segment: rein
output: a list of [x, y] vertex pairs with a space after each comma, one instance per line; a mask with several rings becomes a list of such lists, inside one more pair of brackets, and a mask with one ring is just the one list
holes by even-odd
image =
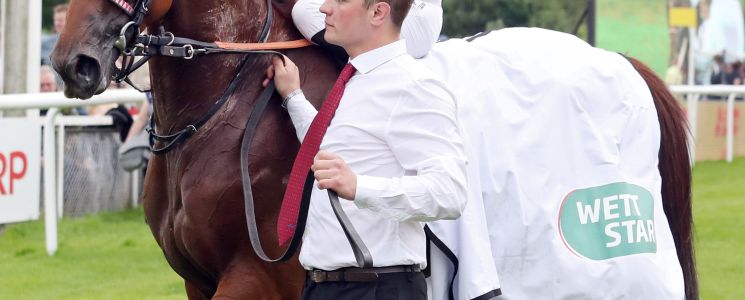
[[[272, 0], [267, 0], [267, 13], [263, 28], [258, 39], [260, 43], [251, 43], [205, 42], [176, 36], [160, 27], [157, 35], [142, 34], [138, 31], [148, 11], [152, 0], [138, 0], [134, 7], [124, 0], [109, 0], [125, 12], [132, 19], [120, 29], [120, 35], [115, 44], [122, 57], [122, 66], [114, 75], [117, 82], [124, 81], [139, 91], [144, 92], [132, 83], [128, 76], [144, 64], [151, 56], [163, 56], [187, 59], [191, 59], [197, 56], [213, 54], [255, 54], [284, 56], [275, 50], [302, 48], [312, 45], [308, 40], [301, 40], [266, 43], [270, 34], [273, 15]], [[308, 211], [314, 178], [313, 174], [309, 171], [304, 187], [298, 219], [290, 244], [278, 258], [272, 259], [267, 256], [261, 244], [257, 223], [248, 165], [248, 155], [255, 131], [262, 114], [275, 91], [274, 83], [272, 81], [262, 92], [256, 102], [248, 119], [241, 143], [241, 170], [247, 228], [249, 233], [249, 239], [257, 256], [267, 262], [278, 262], [285, 261], [292, 257], [301, 243]], [[237, 88], [241, 77], [247, 70], [248, 62], [252, 55], [247, 55], [226, 89], [218, 100], [196, 123], [188, 125], [183, 129], [171, 134], [157, 135], [154, 124], [154, 118], [150, 117], [150, 126], [146, 129], [149, 134], [151, 152], [157, 155], [165, 154], [182, 142], [192, 136], [219, 111]], [[332, 208], [342, 228], [350, 243], [359, 266], [368, 268], [373, 266], [372, 256], [343, 210], [336, 193], [329, 190], [329, 197]], [[137, 31], [134, 39], [127, 39], [130, 28]], [[155, 148], [156, 140], [166, 144], [160, 148]], [[144, 57], [136, 61], [135, 57]]]

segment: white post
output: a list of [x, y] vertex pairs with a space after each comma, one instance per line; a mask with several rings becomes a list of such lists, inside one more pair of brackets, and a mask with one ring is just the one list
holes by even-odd
[[[40, 74], [41, 46], [42, 0], [28, 0], [28, 23], [27, 54], [26, 91], [29, 93], [38, 93], [40, 89]], [[25, 115], [32, 117], [39, 117], [39, 109], [28, 109]]]
[[44, 129], [43, 145], [44, 173], [44, 205], [45, 211], [44, 215], [45, 219], [46, 247], [48, 255], [53, 256], [57, 250], [57, 208], [55, 182], [56, 157], [55, 152], [55, 120], [59, 112], [58, 108], [53, 107], [48, 110], [46, 117], [46, 123]]
[[726, 130], [726, 160], [729, 164], [733, 161], [734, 127], [734, 116], [735, 92], [729, 95], [727, 102]]
[[140, 193], [140, 179], [142, 175], [142, 169], [138, 168], [131, 172], [132, 183], [131, 184], [132, 188], [131, 192], [132, 208], [136, 208], [138, 205]]
[[689, 147], [689, 157], [691, 162], [691, 166], [695, 166], [696, 154], [696, 137], [697, 119], [698, 101], [701, 94], [695, 94], [689, 93], [687, 96], [687, 101], [686, 105], [687, 109], [687, 116], [689, 127], [689, 137], [688, 141]]
[[[692, 166], [695, 166], [696, 156], [696, 144], [697, 114], [698, 102], [700, 95], [689, 93], [687, 96], [687, 116], [690, 132], [688, 143], [689, 145], [689, 158]], [[696, 27], [692, 26], [688, 27], [689, 32], [688, 63], [687, 85], [691, 86], [695, 85], [695, 55], [697, 48], [697, 44], [698, 40], [697, 36]]]
[[[6, 0], [0, 0], [0, 93], [4, 92], [4, 87], [5, 57], [5, 39], [6, 10], [7, 12]], [[2, 117], [2, 111], [0, 111], [0, 117]]]
[[63, 218], [64, 202], [64, 195], [63, 191], [64, 183], [64, 154], [65, 124], [62, 122], [60, 122], [57, 133], [57, 156], [56, 177], [57, 197], [56, 195], [57, 203], [57, 214], [59, 219]]

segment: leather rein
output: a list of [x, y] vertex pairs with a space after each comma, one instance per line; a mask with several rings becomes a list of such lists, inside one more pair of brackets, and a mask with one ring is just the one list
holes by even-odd
[[[222, 95], [204, 115], [196, 122], [175, 133], [163, 135], [158, 135], [155, 130], [154, 118], [150, 117], [150, 126], [146, 129], [150, 137], [150, 147], [153, 154], [160, 155], [166, 153], [198, 131], [227, 101], [238, 86], [240, 75], [248, 72], [248, 60], [258, 54], [284, 56], [275, 50], [300, 48], [312, 45], [306, 40], [266, 43], [270, 34], [273, 15], [272, 0], [267, 0], [267, 13], [263, 28], [258, 38], [259, 43], [246, 43], [204, 42], [186, 38], [176, 37], [161, 26], [157, 35], [143, 34], [138, 30], [149, 11], [151, 0], [138, 0], [134, 6], [123, 0], [108, 0], [129, 15], [130, 21], [123, 26], [115, 46], [122, 57], [122, 66], [119, 70], [115, 67], [114, 81], [127, 83], [139, 91], [144, 92], [132, 83], [128, 76], [153, 56], [165, 56], [186, 59], [191, 59], [197, 56], [212, 54], [247, 54], [239, 69]], [[246, 219], [250, 241], [255, 252], [265, 262], [283, 262], [293, 257], [301, 242], [306, 220], [314, 178], [311, 171], [306, 179], [298, 220], [290, 244], [278, 258], [270, 258], [262, 247], [258, 229], [248, 166], [248, 155], [258, 123], [268, 103], [275, 91], [275, 83], [271, 82], [260, 95], [248, 119], [241, 143], [241, 169]], [[373, 266], [372, 256], [343, 210], [337, 195], [334, 191], [328, 190], [331, 206], [343, 230], [349, 241], [359, 266], [368, 268]], [[166, 144], [160, 148], [155, 147], [156, 140]], [[137, 61], [135, 57], [143, 57]]]

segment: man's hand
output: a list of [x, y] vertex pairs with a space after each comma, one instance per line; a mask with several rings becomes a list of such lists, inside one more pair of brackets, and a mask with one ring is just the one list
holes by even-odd
[[314, 158], [314, 163], [310, 169], [314, 171], [314, 175], [318, 183], [319, 189], [330, 189], [336, 192], [340, 198], [350, 200], [354, 199], [356, 192], [357, 176], [340, 156], [330, 152], [321, 150]]
[[284, 98], [292, 92], [300, 88], [299, 71], [297, 67], [289, 58], [284, 55], [282, 60], [278, 56], [273, 56], [272, 61], [272, 65], [267, 68], [266, 73], [266, 78], [262, 84], [265, 88], [269, 83], [269, 81], [273, 79], [278, 93]]

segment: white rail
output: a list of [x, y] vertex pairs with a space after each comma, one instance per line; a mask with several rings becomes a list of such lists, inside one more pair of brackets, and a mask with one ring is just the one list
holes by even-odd
[[686, 95], [686, 103], [691, 136], [689, 141], [692, 164], [695, 160], [695, 144], [697, 123], [698, 107], [698, 103], [702, 95], [727, 95], [726, 126], [726, 162], [731, 163], [734, 156], [734, 107], [736, 95], [745, 95], [745, 86], [741, 85], [714, 85], [694, 86], [674, 85], [669, 87], [672, 93], [682, 95]]
[[[47, 253], [51, 256], [55, 254], [57, 249], [57, 219], [61, 217], [63, 198], [62, 188], [63, 184], [63, 152], [56, 149], [64, 149], [64, 126], [80, 126], [111, 125], [113, 120], [108, 116], [67, 116], [59, 117], [59, 108], [119, 103], [140, 103], [146, 100], [145, 95], [135, 90], [125, 89], [107, 91], [86, 101], [66, 99], [61, 92], [55, 93], [25, 94], [14, 94], [0, 95], [0, 110], [17, 109], [32, 109], [49, 108], [46, 116], [42, 123], [44, 127], [43, 145], [44, 157], [44, 170], [43, 177], [46, 243]], [[133, 173], [132, 202], [136, 203], [140, 173]], [[55, 138], [56, 131], [59, 135]]]
[[133, 89], [118, 89], [114, 90], [110, 90], [95, 96], [88, 100], [78, 100], [65, 98], [62, 92], [30, 94], [12, 94], [0, 95], [0, 110], [15, 109], [21, 109], [44, 108], [56, 107], [60, 108], [67, 107], [76, 107], [94, 105], [118, 103], [140, 103], [146, 100], [145, 95]]

